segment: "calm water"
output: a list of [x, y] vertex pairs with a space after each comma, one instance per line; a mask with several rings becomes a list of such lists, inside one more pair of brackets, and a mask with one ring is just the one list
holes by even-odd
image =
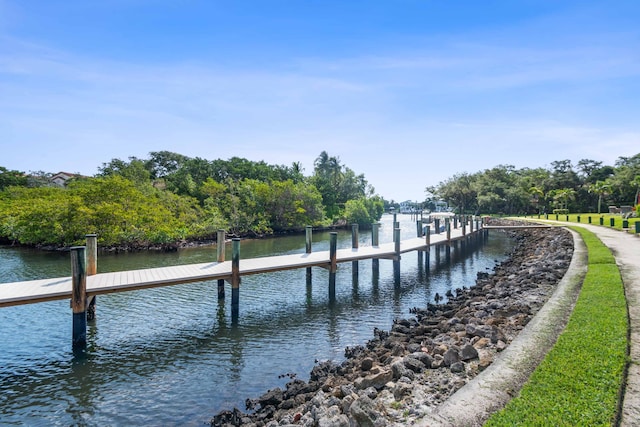
[[[305, 269], [243, 277], [240, 292], [240, 315], [238, 324], [231, 323], [229, 287], [226, 304], [218, 304], [216, 281], [98, 296], [97, 321], [89, 326], [87, 355], [75, 358], [71, 350], [71, 311], [67, 300], [0, 309], [0, 425], [203, 425], [219, 410], [243, 407], [245, 398], [255, 398], [272, 387], [283, 386], [289, 379], [280, 377], [291, 372], [306, 380], [315, 360], [342, 360], [344, 347], [363, 344], [372, 337], [373, 327], [389, 330], [394, 318], [409, 316], [408, 309], [433, 301], [435, 293], [473, 284], [478, 271], [489, 271], [509, 250], [511, 242], [496, 232], [482, 249], [466, 256], [452, 254], [452, 266], [446, 266], [444, 252], [438, 267], [432, 254], [429, 272], [416, 253], [403, 254], [399, 276], [394, 274], [392, 261], [381, 260], [377, 281], [372, 276], [372, 261], [359, 261], [356, 279], [350, 262], [338, 265], [335, 300], [329, 300], [327, 270], [314, 268], [311, 286], [307, 285]], [[0, 282], [70, 275], [69, 255], [0, 247]], [[98, 272], [162, 266], [216, 260], [215, 247], [184, 250], [168, 254], [99, 255]], [[241, 241], [241, 259], [269, 254], [304, 253], [304, 235], [258, 241]], [[314, 233], [313, 251], [328, 250], [329, 233]], [[415, 223], [401, 214], [402, 239], [415, 237]], [[383, 216], [379, 242], [391, 242], [391, 216]], [[351, 247], [351, 231], [340, 233], [338, 248]], [[370, 231], [360, 232], [360, 246], [370, 245]]]

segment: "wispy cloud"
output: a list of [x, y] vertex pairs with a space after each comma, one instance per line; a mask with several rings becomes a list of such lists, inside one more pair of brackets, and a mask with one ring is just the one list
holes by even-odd
[[[612, 163], [618, 155], [633, 155], [639, 145], [639, 125], [610, 117], [600, 106], [623, 102], [635, 107], [640, 93], [619, 81], [640, 75], [640, 56], [636, 48], [639, 31], [580, 34], [559, 38], [555, 44], [529, 37], [522, 43], [521, 32], [536, 33], [535, 25], [505, 39], [498, 33], [412, 38], [409, 44], [398, 43], [332, 55], [301, 55], [253, 65], [244, 61], [222, 63], [202, 57], [179, 61], [121, 60], [100, 56], [98, 52], [77, 52], [10, 36], [0, 38], [0, 146], [3, 152], [0, 164], [19, 169], [60, 169], [94, 174], [98, 165], [115, 157], [144, 156], [150, 151], [164, 149], [207, 158], [238, 156], [282, 164], [300, 161], [310, 172], [315, 157], [324, 149], [338, 156], [358, 173], [362, 172], [385, 197], [399, 190], [390, 183], [405, 180], [433, 184], [461, 170], [472, 172], [501, 163], [512, 163], [520, 167], [536, 167], [561, 157], [577, 160], [586, 156]], [[456, 154], [456, 166], [436, 160], [441, 147]]]

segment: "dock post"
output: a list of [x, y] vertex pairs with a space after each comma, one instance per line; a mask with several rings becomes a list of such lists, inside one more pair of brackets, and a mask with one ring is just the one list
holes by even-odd
[[330, 232], [330, 259], [329, 282], [329, 297], [331, 301], [335, 301], [335, 285], [337, 266], [337, 232]]
[[458, 217], [456, 214], [453, 219], [454, 223], [454, 229], [457, 229], [458, 227]]
[[400, 238], [400, 228], [395, 228], [394, 231], [394, 241], [395, 245], [394, 247], [395, 251], [395, 255], [398, 260], [400, 259], [400, 243], [401, 245]]
[[379, 245], [379, 233], [380, 223], [377, 222], [372, 224], [372, 246], [374, 247], [378, 247]]
[[449, 219], [447, 218], [446, 217], [445, 222], [446, 236], [448, 245], [450, 246], [451, 242], [451, 224]]
[[[393, 228], [394, 230], [399, 227], [399, 223], [397, 221], [397, 213], [394, 212], [393, 215]], [[393, 233], [393, 239], [395, 239], [395, 233]]]
[[417, 236], [418, 238], [423, 236], [422, 229], [422, 222], [420, 221], [416, 221], [416, 228]]
[[[306, 226], [305, 229], [305, 253], [308, 254], [312, 253], [312, 226]], [[311, 266], [306, 268], [306, 273], [307, 283], [310, 284], [312, 275], [312, 270]]]
[[71, 247], [72, 287], [72, 297], [71, 304], [73, 315], [72, 340], [72, 345], [74, 349], [85, 347], [87, 335], [86, 296], [86, 246]]
[[[225, 261], [225, 230], [219, 229], [217, 232], [217, 262], [221, 263]], [[225, 299], [225, 283], [224, 279], [219, 279], [217, 283], [218, 299], [220, 301]]]
[[357, 223], [353, 223], [355, 224], [352, 224], [352, 248], [358, 248], [359, 246], [359, 226]]
[[232, 241], [232, 272], [231, 276], [232, 298], [231, 306], [232, 316], [232, 320], [237, 320], [239, 313], [239, 299], [240, 277], [239, 271], [240, 251], [240, 238], [233, 238]]
[[335, 273], [337, 270], [337, 232], [331, 232], [330, 235], [330, 273]]
[[430, 227], [426, 227], [425, 232], [426, 255], [425, 260], [426, 270], [429, 271], [430, 263], [430, 257], [431, 247], [430, 236], [431, 232], [430, 231]]
[[[86, 234], [86, 249], [87, 263], [86, 272], [87, 276], [91, 276], [97, 274], [97, 234]], [[88, 297], [87, 316], [87, 320], [91, 321], [95, 320], [96, 314], [96, 295]]]
[[312, 226], [306, 226], [305, 229], [305, 252], [308, 254], [312, 253]]
[[434, 232], [435, 234], [439, 234], [440, 232], [440, 220], [439, 218], [435, 218], [434, 221]]
[[[380, 223], [376, 222], [377, 223], [372, 223], [372, 247], [378, 247], [379, 245], [379, 231]], [[373, 258], [372, 261], [372, 267], [374, 275], [379, 273], [375, 272], [378, 270], [379, 266], [379, 261], [377, 258]]]
[[[357, 223], [353, 224], [352, 225], [352, 249], [357, 249], [359, 246], [359, 226]], [[357, 280], [358, 276], [358, 262], [359, 261], [356, 260], [352, 261], [352, 276], [354, 280]]]

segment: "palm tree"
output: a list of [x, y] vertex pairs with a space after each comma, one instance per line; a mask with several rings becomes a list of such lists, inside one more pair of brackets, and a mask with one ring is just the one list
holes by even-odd
[[532, 202], [538, 209], [538, 213], [540, 213], [540, 207], [539, 209], [540, 201], [544, 199], [544, 193], [543, 189], [539, 187], [534, 186], [529, 189], [529, 193], [531, 194], [532, 198]]
[[609, 194], [611, 190], [611, 186], [610, 183], [603, 181], [597, 181], [589, 186], [587, 190], [591, 193], [598, 195], [598, 214], [602, 213], [601, 212], [601, 204], [603, 197]]
[[640, 175], [636, 175], [634, 179], [635, 180], [632, 180], [630, 184], [636, 188], [636, 190], [634, 202], [635, 205], [640, 205]]
[[569, 200], [573, 200], [575, 197], [575, 190], [568, 188], [564, 188], [562, 189], [558, 189], [554, 191], [553, 199], [559, 204], [561, 209], [568, 210], [568, 204]]

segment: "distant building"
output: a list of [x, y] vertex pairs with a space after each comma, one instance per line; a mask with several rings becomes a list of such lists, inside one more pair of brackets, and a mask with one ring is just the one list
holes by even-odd
[[82, 175], [65, 172], [59, 172], [51, 176], [50, 181], [55, 185], [61, 187], [65, 187], [68, 181], [73, 178], [79, 177]]
[[408, 200], [403, 202], [399, 203], [399, 212], [402, 214], [408, 214], [413, 213], [420, 212], [421, 208], [421, 204], [413, 201]]
[[447, 202], [440, 200], [436, 201], [433, 201], [433, 203], [435, 207], [434, 212], [445, 212], [449, 211], [449, 208]]

